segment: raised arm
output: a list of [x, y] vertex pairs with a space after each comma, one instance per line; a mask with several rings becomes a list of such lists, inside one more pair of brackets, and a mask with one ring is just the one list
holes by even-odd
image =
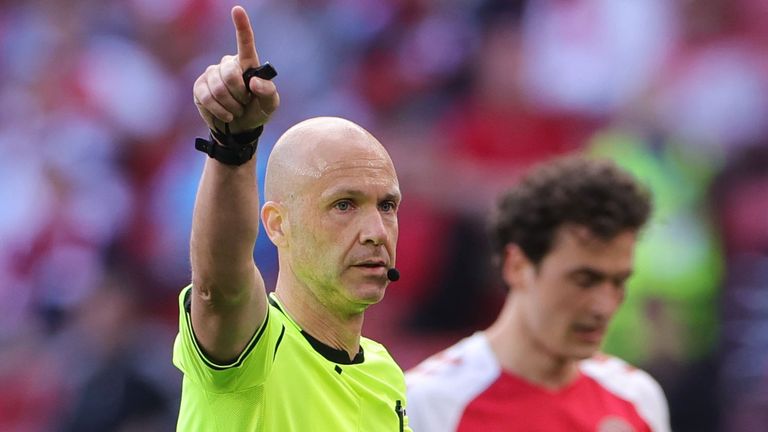
[[[253, 250], [259, 230], [259, 198], [255, 157], [241, 165], [226, 165], [212, 158], [207, 158], [197, 193], [194, 211], [191, 238], [192, 289], [191, 308], [192, 325], [199, 343], [211, 359], [220, 362], [227, 362], [240, 354], [266, 316], [267, 306], [264, 282], [258, 269], [253, 262]], [[249, 19], [244, 9], [237, 5], [231, 10], [237, 38], [237, 56], [224, 56], [219, 64], [209, 66], [194, 84], [194, 99], [201, 116], [209, 128], [224, 132], [226, 123], [233, 134], [252, 130], [264, 124], [279, 104], [279, 97], [273, 82], [257, 78], [251, 79], [247, 90], [242, 75], [248, 68], [260, 66]]]

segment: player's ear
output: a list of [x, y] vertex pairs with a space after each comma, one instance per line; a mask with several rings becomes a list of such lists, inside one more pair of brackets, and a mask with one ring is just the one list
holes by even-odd
[[526, 255], [518, 245], [513, 243], [506, 244], [504, 255], [501, 264], [501, 272], [502, 278], [511, 291], [525, 289], [528, 278], [533, 265]]
[[261, 213], [262, 225], [263, 225], [267, 235], [275, 246], [280, 247], [284, 247], [288, 245], [289, 233], [290, 229], [289, 224], [285, 215], [286, 208], [279, 203], [272, 201], [267, 201], [262, 208]]

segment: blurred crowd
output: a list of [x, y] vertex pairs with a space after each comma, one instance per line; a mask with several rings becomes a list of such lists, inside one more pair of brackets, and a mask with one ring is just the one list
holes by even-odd
[[[370, 129], [391, 150], [405, 198], [401, 208], [398, 265], [403, 277], [368, 314], [364, 333], [384, 343], [404, 368], [492, 321], [504, 295], [488, 256], [485, 221], [497, 193], [515, 181], [523, 169], [558, 155], [581, 152], [613, 158], [644, 181], [654, 193], [655, 217], [640, 242], [628, 297], [609, 334], [605, 349], [649, 370], [659, 379], [669, 399], [674, 431], [768, 431], [768, 24], [768, 2], [760, 0], [251, 0], [242, 2], [251, 17], [261, 58], [277, 66], [281, 106], [261, 138], [258, 169], [261, 176], [271, 145], [292, 123], [317, 115], [344, 116]], [[194, 137], [207, 135], [192, 100], [192, 83], [206, 66], [235, 51], [234, 32], [228, 14], [234, 0], [0, 0], [0, 347], [0, 431], [162, 431], [174, 429], [182, 376], [171, 364], [171, 350], [178, 323], [177, 294], [189, 281], [188, 239], [195, 191], [205, 156], [193, 150]], [[254, 253], [269, 286], [274, 286], [277, 257], [266, 236], [261, 236]]]

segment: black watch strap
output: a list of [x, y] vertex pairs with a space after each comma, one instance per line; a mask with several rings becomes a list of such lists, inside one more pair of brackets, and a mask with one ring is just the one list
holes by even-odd
[[[235, 134], [230, 133], [229, 123], [225, 123], [225, 129], [223, 133], [214, 129], [210, 130], [209, 140], [202, 138], [197, 138], [195, 142], [195, 148], [220, 162], [229, 165], [242, 165], [252, 158], [257, 148], [259, 138], [263, 131], [263, 125], [251, 130]], [[254, 77], [269, 80], [277, 76], [277, 71], [268, 61], [256, 68], [250, 68], [243, 73], [243, 78], [246, 88], [250, 93], [249, 82]]]
[[209, 141], [203, 138], [197, 138], [195, 142], [195, 148], [220, 162], [229, 165], [241, 165], [249, 161], [253, 156], [257, 148], [258, 143], [258, 139], [263, 131], [263, 125], [252, 130], [236, 134], [230, 133], [228, 124], [226, 124], [224, 133], [214, 130], [210, 131]]

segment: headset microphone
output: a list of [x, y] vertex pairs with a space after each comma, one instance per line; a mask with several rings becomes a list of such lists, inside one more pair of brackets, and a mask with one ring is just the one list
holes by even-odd
[[386, 275], [388, 280], [392, 282], [394, 282], [398, 281], [400, 277], [400, 273], [397, 269], [393, 267], [394, 268], [389, 268]]

